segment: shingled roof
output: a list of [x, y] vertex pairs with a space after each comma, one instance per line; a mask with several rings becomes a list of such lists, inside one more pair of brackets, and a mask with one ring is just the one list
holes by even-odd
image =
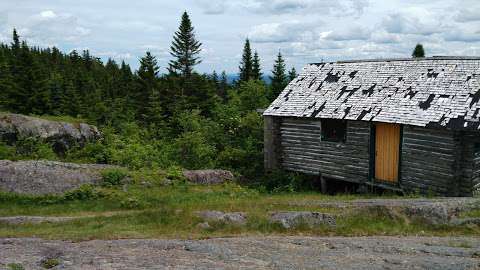
[[307, 65], [298, 77], [292, 81], [263, 114], [271, 116], [327, 118], [383, 122], [405, 124], [419, 126], [445, 127], [455, 129], [480, 129], [480, 57], [431, 57], [433, 58], [344, 61], [313, 64]]

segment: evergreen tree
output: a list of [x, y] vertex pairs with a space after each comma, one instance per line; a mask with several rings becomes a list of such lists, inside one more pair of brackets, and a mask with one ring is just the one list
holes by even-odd
[[[138, 90], [135, 97], [137, 113], [137, 117], [146, 124], [152, 116], [147, 114], [154, 112], [152, 111], [157, 111], [158, 108], [153, 108], [150, 106], [159, 106], [158, 99], [156, 98], [158, 89], [158, 83], [157, 78], [159, 69], [156, 58], [152, 56], [150, 52], [147, 52], [145, 56], [140, 60], [140, 66], [137, 74], [138, 76]], [[154, 102], [152, 100], [155, 95]]]
[[255, 51], [252, 63], [252, 78], [255, 80], [262, 80], [262, 76], [260, 60], [257, 51]]
[[415, 58], [420, 58], [425, 57], [425, 52], [422, 44], [417, 44], [414, 49], [412, 53], [412, 57]]
[[18, 90], [18, 87], [11, 72], [6, 54], [4, 50], [1, 50], [0, 53], [0, 110], [12, 110], [15, 105], [15, 94]]
[[80, 113], [80, 103], [79, 105], [80, 99], [77, 90], [74, 85], [72, 79], [64, 79], [63, 85], [64, 93], [64, 97], [66, 97], [62, 100], [61, 107], [61, 111], [66, 114], [75, 117]]
[[214, 70], [212, 74], [211, 79], [215, 86], [218, 88], [219, 80], [218, 75], [215, 70]]
[[285, 62], [283, 59], [281, 52], [279, 52], [276, 59], [273, 67], [272, 74], [273, 76], [270, 77], [271, 81], [271, 99], [273, 99], [277, 97], [286, 86], [288, 82], [287, 81], [286, 69]]
[[288, 74], [289, 80], [290, 81], [291, 81], [297, 77], [297, 73], [295, 68], [293, 66], [292, 68], [289, 72]]
[[229, 86], [228, 83], [228, 79], [225, 71], [224, 70], [221, 74], [221, 75], [217, 92], [219, 97], [221, 97], [223, 101], [226, 101], [227, 99], [227, 91]]
[[242, 60], [240, 64], [239, 71], [240, 69], [240, 82], [245, 82], [251, 79], [252, 79], [253, 71], [253, 64], [252, 53], [249, 39], [247, 38], [245, 42], [242, 56]]
[[11, 46], [13, 53], [14, 56], [18, 56], [19, 50], [20, 52], [20, 47], [21, 43], [20, 42], [20, 38], [15, 28], [13, 30], [13, 41]]
[[189, 78], [193, 71], [193, 67], [201, 62], [200, 57], [198, 56], [201, 50], [201, 43], [196, 39], [194, 29], [188, 14], [184, 12], [181, 19], [181, 23], [179, 29], [174, 35], [172, 44], [170, 48], [171, 50], [170, 54], [175, 58], [170, 61], [169, 68], [169, 72], [172, 74], [180, 74], [185, 78]]

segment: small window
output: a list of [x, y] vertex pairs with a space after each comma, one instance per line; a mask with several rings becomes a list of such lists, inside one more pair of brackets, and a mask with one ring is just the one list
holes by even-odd
[[345, 142], [346, 140], [346, 121], [342, 120], [332, 119], [322, 119], [321, 122], [321, 137], [322, 141], [341, 142]]

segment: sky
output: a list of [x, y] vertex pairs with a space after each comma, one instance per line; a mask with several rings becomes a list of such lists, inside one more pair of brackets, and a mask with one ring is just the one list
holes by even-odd
[[0, 0], [0, 42], [11, 42], [11, 29], [16, 28], [23, 39], [27, 40], [29, 44], [42, 47], [55, 46], [66, 52], [89, 49], [92, 54], [105, 60], [111, 58], [120, 61], [124, 60], [134, 68], [138, 68], [138, 61], [148, 50], [157, 57], [161, 69], [165, 72], [170, 58], [169, 50], [173, 34], [178, 28], [181, 14], [185, 11], [189, 13], [196, 32], [196, 36], [202, 43], [202, 63], [195, 68], [200, 72], [224, 71], [237, 74], [244, 41], [248, 36], [254, 49], [258, 51], [264, 72], [268, 74], [279, 51], [284, 55], [288, 69], [294, 67], [298, 70], [308, 63], [326, 61], [375, 58], [409, 57], [416, 43], [423, 43], [427, 56], [438, 55], [459, 55], [480, 56], [480, 0], [270, 0], [88, 0]]

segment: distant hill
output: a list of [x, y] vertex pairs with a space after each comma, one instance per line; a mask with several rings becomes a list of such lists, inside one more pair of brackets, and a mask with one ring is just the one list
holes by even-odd
[[[238, 81], [239, 79], [239, 74], [227, 74], [227, 80], [229, 84], [233, 83], [234, 81]], [[263, 79], [266, 82], [264, 83], [270, 84], [271, 82], [269, 75], [265, 75], [264, 74]]]

